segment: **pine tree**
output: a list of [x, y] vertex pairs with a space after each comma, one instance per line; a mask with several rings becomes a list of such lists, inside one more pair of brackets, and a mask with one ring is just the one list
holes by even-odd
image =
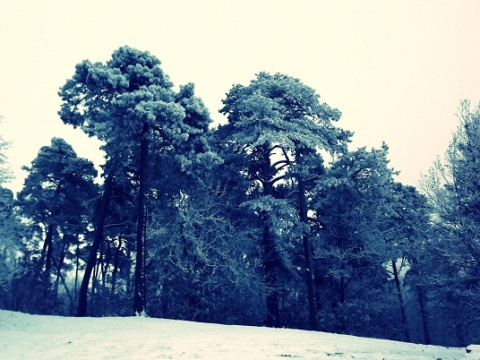
[[[303, 226], [302, 238], [305, 257], [304, 269], [307, 286], [310, 328], [318, 328], [315, 311], [315, 302], [313, 290], [313, 271], [311, 266], [309, 228], [307, 217], [308, 209], [305, 181], [313, 174], [309, 171], [310, 158], [314, 155], [322, 162], [318, 152], [322, 150], [330, 152], [343, 151], [350, 134], [332, 125], [341, 116], [339, 111], [319, 102], [319, 97], [314, 90], [303, 84], [298, 80], [282, 74], [270, 74], [262, 72], [248, 86], [236, 85], [227, 93], [221, 112], [227, 116], [228, 124], [218, 130], [227, 136], [225, 141], [231, 151], [239, 155], [235, 160], [243, 162], [241, 171], [250, 183], [249, 188], [244, 190], [250, 194], [251, 200], [245, 203], [259, 218], [262, 226], [263, 265], [265, 272], [267, 315], [266, 325], [271, 326], [279, 326], [278, 274], [280, 261], [277, 235], [281, 230], [274, 227], [279, 223], [274, 216], [274, 208], [284, 209], [279, 213], [294, 214]], [[283, 198], [279, 194], [279, 188], [286, 182], [293, 184], [298, 195], [295, 202]]]
[[[389, 168], [387, 156], [388, 148], [384, 145], [379, 149], [367, 150], [363, 148], [341, 155], [327, 171], [325, 176], [318, 182], [314, 191], [315, 196], [314, 207], [317, 222], [316, 231], [318, 235], [315, 241], [315, 261], [319, 278], [317, 283], [318, 289], [325, 298], [322, 310], [325, 329], [330, 331], [368, 335], [376, 335], [374, 326], [369, 322], [375, 319], [381, 320], [382, 306], [370, 306], [374, 303], [379, 304], [388, 280], [385, 264], [391, 261], [385, 242], [392, 211], [391, 207], [393, 180], [393, 169]], [[370, 334], [363, 333], [367, 327], [371, 330]]]
[[[31, 220], [34, 225], [38, 227], [43, 235], [39, 262], [37, 272], [42, 274], [46, 288], [45, 292], [50, 292], [51, 277], [56, 278], [52, 295], [45, 296], [44, 301], [48, 300], [51, 296], [56, 297], [59, 281], [65, 284], [61, 270], [62, 271], [67, 256], [72, 256], [71, 252], [74, 240], [80, 235], [85, 236], [88, 232], [88, 228], [90, 216], [90, 207], [97, 194], [98, 189], [94, 182], [96, 171], [92, 163], [85, 159], [79, 158], [71, 146], [62, 139], [53, 138], [50, 146], [42, 147], [30, 167], [24, 167], [28, 174], [23, 187], [18, 195], [17, 204], [23, 217]], [[45, 304], [45, 311], [50, 311], [53, 304]]]
[[[192, 83], [182, 87], [177, 94], [173, 89], [173, 84], [160, 67], [160, 61], [148, 52], [143, 52], [124, 46], [113, 52], [111, 59], [105, 63], [91, 63], [88, 59], [77, 65], [75, 75], [61, 88], [60, 93], [63, 103], [59, 113], [65, 123], [81, 127], [88, 135], [95, 136], [104, 142], [103, 149], [106, 153], [105, 176], [115, 181], [120, 178], [129, 181], [129, 186], [134, 189], [136, 201], [136, 232], [134, 310], [135, 314], [144, 314], [146, 310], [145, 233], [147, 218], [147, 196], [151, 191], [148, 175], [152, 169], [152, 158], [160, 153], [164, 156], [178, 156], [179, 162], [188, 163], [188, 157], [184, 153], [199, 151], [202, 146], [201, 134], [207, 131], [210, 120], [208, 112], [201, 101], [193, 95], [194, 89]], [[97, 221], [98, 239], [102, 237], [100, 226], [101, 221]], [[108, 194], [103, 194], [107, 203], [109, 198]]]

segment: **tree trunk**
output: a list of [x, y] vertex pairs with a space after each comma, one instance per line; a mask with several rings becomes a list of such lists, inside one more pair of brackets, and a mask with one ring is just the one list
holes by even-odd
[[424, 338], [424, 342], [427, 346], [431, 344], [431, 340], [429, 326], [428, 311], [426, 305], [426, 295], [424, 291], [421, 286], [417, 286], [417, 291], [421, 317], [423, 329]]
[[53, 236], [54, 228], [53, 224], [48, 225], [46, 236], [42, 253], [44, 252], [45, 254], [45, 272], [49, 275], [51, 268], [52, 259], [53, 255]]
[[58, 292], [59, 282], [61, 281], [65, 291], [70, 303], [70, 313], [73, 314], [74, 305], [74, 301], [64, 277], [61, 273], [61, 270], [63, 266], [66, 252], [68, 245], [67, 243], [63, 243], [62, 253], [58, 264], [53, 263], [57, 270], [57, 279], [56, 277], [53, 293], [54, 298], [54, 302], [52, 308], [56, 309], [58, 305]]
[[396, 261], [392, 258], [391, 262], [397, 293], [401, 314], [404, 331], [405, 341], [410, 342], [411, 340], [410, 333], [407, 322], [406, 312], [405, 305], [403, 297], [403, 294], [399, 277], [398, 270], [396, 265]]
[[87, 305], [88, 289], [93, 269], [96, 263], [98, 249], [103, 240], [103, 232], [105, 220], [107, 213], [113, 179], [114, 169], [112, 168], [105, 181], [104, 190], [98, 212], [96, 216], [94, 236], [92, 247], [89, 256], [79, 292], [79, 301], [78, 305], [77, 316], [82, 317], [87, 316]]
[[99, 268], [100, 266], [98, 262], [95, 263], [92, 273], [91, 285], [90, 302], [90, 307], [93, 308], [94, 306], [96, 293], [99, 282], [98, 279]]
[[[146, 183], [148, 159], [148, 141], [146, 138], [142, 138], [140, 145], [140, 159], [139, 176], [138, 211], [136, 239], [136, 253], [135, 276], [134, 305], [134, 313], [137, 315], [145, 315], [146, 311], [146, 280], [144, 256], [144, 236], [146, 193]], [[145, 130], [143, 134], [147, 134]]]
[[130, 295], [132, 288], [132, 268], [133, 266], [131, 258], [132, 257], [131, 252], [131, 250], [128, 244], [126, 246], [126, 254], [125, 261], [128, 266], [128, 268], [126, 272], [125, 271], [126, 283], [126, 293]]
[[279, 302], [277, 284], [277, 278], [278, 256], [275, 248], [275, 244], [270, 231], [268, 218], [268, 214], [264, 213], [262, 217], [264, 225], [263, 234], [263, 263], [267, 294], [266, 295], [266, 306], [267, 310], [266, 325], [268, 327], [279, 327], [280, 323], [279, 314]]
[[[99, 264], [98, 264], [100, 275], [100, 283], [102, 288], [104, 289], [106, 284], [106, 275], [109, 264], [109, 255], [110, 245], [105, 243], [107, 242], [105, 241], [101, 243], [100, 249]], [[106, 250], [105, 249], [106, 246]]]
[[[40, 306], [42, 313], [51, 313], [53, 307], [53, 303], [54, 299], [52, 297], [50, 273], [52, 264], [53, 252], [53, 238], [54, 226], [51, 224], [47, 226], [46, 235], [41, 254], [41, 260], [39, 266], [38, 272], [42, 279], [43, 284], [42, 295], [42, 305]], [[44, 272], [43, 269], [44, 264], [45, 265]]]
[[[75, 261], [75, 270], [74, 289], [74, 300], [76, 304], [78, 300], [78, 286], [79, 270], [80, 258], [79, 260], [80, 250], [80, 242], [78, 234], [76, 237], [76, 242]], [[72, 308], [72, 314], [74, 313]]]
[[[347, 329], [347, 318], [345, 306], [346, 293], [346, 289], [348, 281], [345, 281], [345, 260], [342, 256], [342, 260], [340, 268], [340, 273], [339, 296], [339, 302], [341, 306], [339, 317], [340, 317], [340, 333], [346, 333]], [[342, 240], [342, 252], [343, 250], [343, 238]]]
[[[312, 252], [309, 235], [307, 230], [305, 230], [302, 236], [303, 240], [305, 263], [305, 277], [307, 289], [309, 314], [309, 322], [311, 330], [318, 330], [318, 323], [316, 313], [316, 304], [314, 284], [314, 277], [311, 252]], [[304, 183], [302, 179], [298, 177], [299, 212], [300, 220], [308, 230], [308, 210], [306, 198], [306, 191]]]
[[116, 284], [118, 269], [118, 267], [120, 252], [122, 245], [122, 238], [120, 235], [118, 238], [118, 245], [116, 248], [114, 258], [114, 266], [112, 271], [111, 286], [111, 295], [114, 296], [116, 291]]
[[61, 270], [63, 266], [64, 263], [66, 250], [68, 246], [67, 241], [65, 238], [66, 236], [64, 235], [62, 247], [60, 257], [58, 261], [58, 263], [56, 267], [56, 277], [54, 283], [53, 293], [54, 299], [54, 308], [56, 308], [58, 304], [58, 291], [61, 275]]

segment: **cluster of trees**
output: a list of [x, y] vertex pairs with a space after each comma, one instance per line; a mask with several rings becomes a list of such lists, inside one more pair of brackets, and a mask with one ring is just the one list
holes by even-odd
[[478, 308], [480, 258], [480, 107], [472, 111], [468, 102], [462, 103], [459, 127], [444, 161], [438, 161], [422, 182], [422, 192], [395, 181], [395, 172], [388, 164], [388, 147], [348, 150], [351, 133], [335, 126], [341, 112], [323, 103], [313, 89], [294, 78], [281, 74], [259, 73], [248, 85], [234, 85], [222, 102], [227, 123], [212, 129], [209, 112], [190, 83], [176, 89], [153, 55], [123, 46], [105, 63], [81, 62], [59, 93], [63, 103], [59, 112], [62, 121], [102, 140], [105, 159], [100, 176], [90, 160], [79, 158], [71, 146], [62, 139], [53, 138], [49, 146], [42, 147], [30, 165], [23, 189], [15, 196], [4, 187], [9, 172], [0, 172], [3, 181], [0, 193], [0, 308], [35, 313], [86, 316], [137, 315], [213, 322], [300, 328], [430, 343], [456, 345], [468, 343], [480, 335]]

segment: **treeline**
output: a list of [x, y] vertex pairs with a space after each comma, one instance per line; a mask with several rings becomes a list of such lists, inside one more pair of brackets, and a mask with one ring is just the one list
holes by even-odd
[[[49, 146], [42, 147], [29, 167], [23, 189], [14, 197], [11, 191], [1, 187], [0, 222], [0, 308], [42, 314], [89, 316], [125, 316], [134, 315], [224, 323], [298, 328], [436, 344], [462, 345], [475, 341], [480, 334], [478, 306], [480, 263], [480, 108], [471, 110], [468, 102], [461, 103], [460, 124], [444, 160], [437, 162], [422, 183], [422, 191], [395, 181], [395, 172], [388, 164], [388, 147], [347, 149], [352, 133], [336, 126], [341, 112], [321, 102], [315, 91], [298, 80], [282, 74], [259, 73], [248, 85], [234, 85], [223, 99], [222, 113], [228, 122], [212, 129], [209, 112], [190, 84], [176, 88], [160, 67], [160, 61], [149, 53], [122, 46], [107, 63], [82, 62], [58, 93], [62, 100], [60, 119], [102, 141], [106, 159], [99, 175], [91, 161], [78, 157], [72, 147], [62, 139], [53, 138]], [[6, 180], [4, 168], [0, 174]]]

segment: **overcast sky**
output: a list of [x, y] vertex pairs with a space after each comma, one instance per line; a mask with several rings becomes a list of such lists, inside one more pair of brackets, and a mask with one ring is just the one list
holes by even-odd
[[389, 146], [391, 165], [402, 173], [397, 180], [416, 186], [421, 173], [426, 173], [437, 155], [443, 154], [457, 125], [456, 112], [461, 99], [468, 98], [476, 105], [480, 100], [480, 1], [341, 1], [337, 0], [253, 1], [227, 0], [130, 1], [0, 0], [0, 114], [3, 118], [0, 134], [12, 143], [8, 156], [17, 179], [11, 186], [15, 191], [21, 188], [25, 174], [19, 167], [30, 164], [41, 146], [48, 145], [52, 136], [62, 137], [73, 146], [80, 156], [100, 161], [97, 143], [89, 140], [81, 132], [64, 125], [57, 114], [61, 103], [57, 91], [74, 72], [75, 65], [85, 59], [105, 62], [119, 46], [127, 45], [150, 52], [162, 61], [162, 67], [176, 85], [193, 82], [197, 93], [207, 105], [215, 122], [225, 121], [218, 111], [226, 92], [236, 83], [247, 84], [260, 71], [285, 73], [316, 89], [322, 100], [343, 113], [339, 126], [355, 132], [352, 149], [360, 146], [379, 147], [384, 140]]

